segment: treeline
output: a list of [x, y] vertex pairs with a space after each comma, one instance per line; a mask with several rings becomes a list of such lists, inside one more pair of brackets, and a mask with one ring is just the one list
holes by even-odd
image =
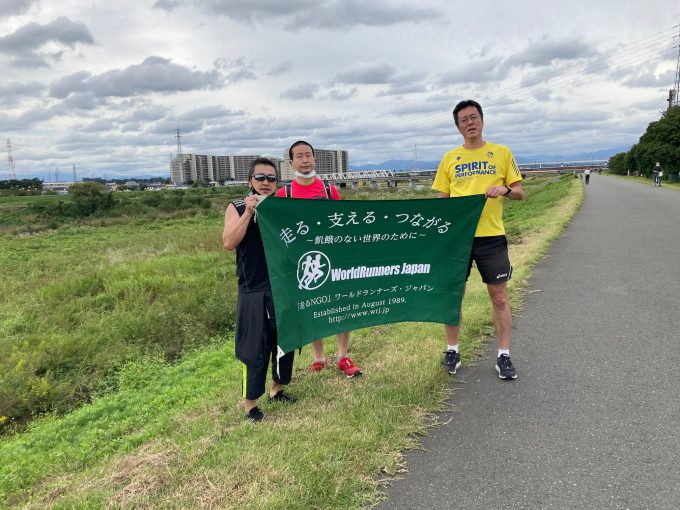
[[[213, 207], [213, 203], [217, 198], [221, 203], [228, 198], [213, 189], [197, 190], [178, 190], [147, 192], [142, 192], [135, 194], [123, 194], [110, 192], [103, 184], [96, 182], [85, 182], [72, 184], [63, 200], [38, 202], [30, 204], [29, 212], [35, 214], [45, 223], [59, 224], [71, 220], [79, 220], [126, 216], [138, 218], [158, 216], [162, 214], [169, 215], [173, 213], [192, 213], [209, 210]], [[244, 188], [230, 190], [238, 198], [244, 194]]]
[[10, 196], [33, 195], [41, 194], [43, 187], [43, 183], [40, 179], [35, 178], [31, 179], [22, 179], [0, 180], [0, 196]]
[[663, 179], [676, 180], [680, 169], [680, 106], [675, 106], [666, 111], [658, 121], [650, 123], [646, 131], [640, 138], [638, 143], [633, 145], [629, 151], [616, 154], [609, 159], [608, 168], [612, 173], [623, 175], [639, 175], [651, 177], [655, 163], [659, 161], [664, 171]]

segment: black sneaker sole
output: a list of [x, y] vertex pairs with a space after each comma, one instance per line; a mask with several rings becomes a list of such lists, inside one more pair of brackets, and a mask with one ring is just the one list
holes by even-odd
[[495, 367], [500, 379], [507, 380], [513, 380], [517, 378], [517, 374], [516, 374], [513, 376], [505, 376], [501, 375], [500, 369], [497, 364]]
[[454, 368], [452, 369], [449, 368], [444, 365], [443, 365], [445, 369], [451, 375], [455, 375], [457, 371], [458, 367], [459, 369], [461, 365], [461, 362], [458, 362]]

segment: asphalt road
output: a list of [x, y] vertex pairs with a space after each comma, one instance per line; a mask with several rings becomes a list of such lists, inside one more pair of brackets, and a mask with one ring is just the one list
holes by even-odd
[[423, 440], [422, 449], [406, 454], [408, 472], [386, 487], [387, 498], [377, 509], [680, 509], [680, 192], [592, 174], [582, 209], [543, 261], [535, 267], [526, 303], [514, 321], [511, 355], [520, 377], [514, 381], [500, 381], [495, 371], [496, 341], [490, 341], [487, 359], [459, 370], [452, 385], [451, 410], [438, 417], [443, 424], [432, 428]]

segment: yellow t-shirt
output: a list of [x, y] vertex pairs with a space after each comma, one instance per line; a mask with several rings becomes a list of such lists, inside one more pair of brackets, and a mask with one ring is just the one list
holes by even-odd
[[[518, 166], [511, 152], [506, 146], [488, 142], [481, 147], [470, 151], [461, 146], [445, 154], [440, 163], [431, 189], [444, 193], [448, 193], [450, 197], [458, 197], [484, 193], [491, 185], [506, 186], [522, 180]], [[503, 202], [502, 197], [487, 199], [476, 230], [475, 237], [483, 237], [505, 235], [505, 231], [502, 218], [503, 210]]]

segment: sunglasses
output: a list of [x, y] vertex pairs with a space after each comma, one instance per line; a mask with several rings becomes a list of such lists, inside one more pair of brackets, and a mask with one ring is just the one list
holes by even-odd
[[271, 183], [273, 183], [277, 181], [277, 177], [274, 175], [267, 175], [259, 173], [257, 174], [252, 175], [252, 179], [253, 179], [259, 182], [263, 182], [266, 180]]

